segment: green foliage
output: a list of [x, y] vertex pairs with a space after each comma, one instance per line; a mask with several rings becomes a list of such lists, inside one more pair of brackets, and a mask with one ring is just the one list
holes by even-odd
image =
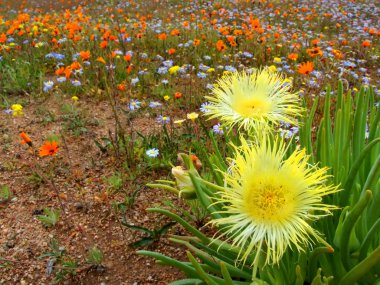
[[62, 281], [76, 275], [76, 271], [78, 267], [78, 263], [71, 258], [67, 253], [64, 247], [60, 246], [58, 241], [56, 239], [52, 239], [49, 244], [50, 251], [46, 252], [38, 258], [41, 259], [48, 257], [46, 268], [46, 274], [49, 276], [54, 273], [56, 281]]
[[51, 227], [56, 225], [59, 220], [60, 216], [60, 210], [52, 209], [48, 208], [44, 208], [44, 215], [37, 215], [37, 219], [41, 221], [45, 227]]
[[61, 107], [61, 111], [64, 113], [63, 118], [65, 121], [65, 129], [71, 131], [75, 136], [79, 136], [87, 132], [86, 124], [88, 123], [85, 117], [81, 114], [79, 109], [76, 107], [74, 103], [66, 103]]
[[123, 181], [122, 174], [120, 173], [116, 173], [106, 178], [104, 178], [105, 182], [108, 184], [108, 188], [111, 193], [117, 192], [118, 191], [122, 188], [124, 183]]
[[40, 186], [43, 182], [43, 178], [36, 172], [32, 172], [32, 174], [31, 175], [27, 177], [28, 182], [32, 184], [32, 185], [36, 187]]
[[8, 186], [4, 185], [2, 186], [0, 186], [0, 204], [3, 203], [10, 201], [13, 196], [13, 192], [12, 191]]
[[77, 271], [78, 265], [76, 261], [68, 259], [61, 262], [61, 269], [56, 272], [55, 279], [58, 281], [63, 281], [76, 275], [77, 273]]
[[27, 59], [17, 58], [17, 60], [13, 61], [5, 59], [4, 61], [0, 63], [0, 69], [3, 71], [0, 77], [0, 89], [3, 94], [14, 95], [26, 94], [34, 92], [39, 89], [40, 82], [44, 75], [45, 70], [41, 65], [35, 62], [31, 62]]
[[170, 222], [166, 224], [159, 228], [156, 228], [152, 230], [149, 229], [141, 226], [132, 225], [125, 222], [125, 220], [122, 220], [122, 225], [123, 225], [133, 230], [141, 232], [145, 234], [146, 235], [137, 241], [130, 244], [128, 245], [134, 248], [137, 248], [149, 245], [159, 241], [160, 238], [167, 233], [168, 230], [176, 224], [176, 222]]
[[103, 253], [100, 249], [95, 246], [89, 250], [87, 257], [87, 263], [91, 264], [92, 265], [97, 266], [101, 265], [104, 259], [104, 257]]

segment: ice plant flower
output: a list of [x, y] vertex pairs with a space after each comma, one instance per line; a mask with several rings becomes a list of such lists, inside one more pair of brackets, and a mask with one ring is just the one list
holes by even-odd
[[47, 141], [40, 147], [39, 152], [39, 156], [43, 157], [48, 156], [53, 156], [58, 152], [59, 148], [58, 143], [55, 141]]
[[302, 109], [299, 105], [299, 97], [295, 94], [290, 92], [291, 84], [283, 84], [285, 78], [279, 73], [275, 72], [271, 72], [265, 69], [256, 69], [250, 74], [243, 72], [235, 72], [224, 76], [219, 79], [216, 85], [212, 90], [212, 96], [205, 96], [212, 103], [207, 106], [207, 110], [206, 114], [211, 119], [216, 118], [220, 119], [221, 123], [228, 127], [232, 127], [236, 125], [248, 131], [257, 131], [267, 127], [268, 124], [277, 125], [282, 121], [295, 125], [297, 122], [296, 117], [301, 114]]
[[14, 117], [21, 116], [23, 115], [23, 106], [20, 104], [13, 104], [11, 107], [12, 113]]
[[271, 72], [276, 72], [277, 71], [277, 67], [274, 65], [272, 65], [268, 67], [268, 70]]
[[159, 154], [159, 150], [155, 148], [151, 148], [153, 149], [150, 149], [146, 151], [146, 155], [153, 158], [158, 156]]
[[243, 137], [241, 147], [235, 147], [236, 154], [234, 158], [230, 158], [230, 169], [224, 174], [225, 180], [225, 186], [216, 202], [224, 205], [221, 212], [225, 217], [212, 220], [212, 224], [224, 229], [222, 236], [227, 236], [227, 240], [231, 240], [233, 245], [242, 248], [239, 257], [243, 263], [255, 251], [255, 256], [253, 262], [255, 276], [260, 254], [266, 264], [278, 264], [288, 247], [295, 248], [299, 251], [303, 251], [305, 245], [309, 245], [314, 240], [327, 244], [309, 222], [330, 214], [336, 206], [324, 204], [322, 198], [327, 195], [338, 191], [336, 186], [324, 184], [327, 178], [327, 168], [319, 168], [308, 163], [308, 157], [304, 150], [296, 150], [286, 159], [287, 148], [283, 139], [278, 137], [271, 143], [267, 136], [261, 136], [255, 145], [248, 143]]

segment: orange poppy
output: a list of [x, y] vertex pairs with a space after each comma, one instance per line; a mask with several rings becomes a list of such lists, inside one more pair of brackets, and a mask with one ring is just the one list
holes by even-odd
[[32, 146], [32, 142], [28, 135], [26, 133], [22, 132], [21, 131], [20, 136], [22, 139], [21, 144], [27, 144], [31, 147]]
[[171, 48], [168, 50], [168, 54], [171, 55], [175, 53], [177, 51], [173, 48]]
[[318, 47], [314, 47], [310, 49], [308, 49], [306, 50], [308, 54], [310, 57], [321, 56], [323, 55], [323, 51]]
[[161, 33], [163, 34], [158, 35], [158, 38], [161, 40], [165, 40], [167, 37], [166, 33]]
[[182, 93], [180, 92], [176, 92], [174, 95], [174, 96], [176, 99], [180, 99], [182, 97]]
[[91, 55], [89, 50], [85, 51], [80, 51], [80, 56], [83, 60], [87, 61], [85, 60], [89, 60]]
[[178, 29], [174, 29], [169, 33], [173, 36], [179, 36], [180, 35], [180, 31]]
[[361, 45], [364, 47], [369, 47], [371, 44], [372, 43], [368, 40], [364, 40]]
[[126, 88], [127, 87], [123, 84], [119, 84], [118, 83], [117, 88], [119, 91], [124, 91]]
[[99, 57], [98, 56], [97, 61], [102, 63], [105, 64], [106, 63], [103, 57]]
[[312, 62], [304, 62], [306, 63], [301, 63], [298, 67], [298, 73], [306, 75], [308, 75], [314, 70], [314, 66]]
[[77, 62], [73, 62], [70, 66], [71, 69], [73, 70], [77, 70], [81, 69], [81, 65]]
[[129, 54], [127, 54], [123, 57], [125, 61], [129, 62], [130, 60], [131, 62], [132, 56], [132, 55], [128, 53]]
[[344, 56], [342, 52], [338, 50], [334, 49], [333, 48], [332, 53], [335, 57], [335, 58], [340, 59], [344, 58]]
[[298, 58], [298, 54], [296, 53], [291, 53], [288, 55], [288, 59], [291, 60], [296, 61]]
[[216, 44], [217, 50], [223, 52], [225, 49], [226, 51], [226, 46], [224, 42], [222, 41], [224, 40], [218, 40]]
[[101, 47], [99, 48], [103, 48], [102, 49], [107, 47], [108, 43], [107, 41], [102, 41], [99, 46]]
[[196, 46], [198, 46], [199, 45], [201, 41], [198, 39], [194, 39], [193, 41], [193, 45]]
[[58, 75], [62, 75], [65, 74], [65, 68], [63, 67], [61, 67], [55, 71], [55, 73], [58, 77]]
[[39, 156], [43, 157], [48, 156], [53, 156], [58, 152], [59, 148], [58, 143], [55, 141], [48, 142], [50, 141], [46, 142], [41, 146], [39, 150]]
[[320, 41], [319, 39], [315, 39], [311, 41], [311, 43], [313, 46], [317, 46]]

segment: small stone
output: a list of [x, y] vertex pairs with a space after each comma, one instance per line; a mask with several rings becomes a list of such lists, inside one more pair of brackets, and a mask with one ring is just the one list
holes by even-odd
[[77, 201], [74, 205], [74, 206], [76, 209], [77, 210], [81, 210], [85, 207], [84, 206], [82, 203], [78, 202]]

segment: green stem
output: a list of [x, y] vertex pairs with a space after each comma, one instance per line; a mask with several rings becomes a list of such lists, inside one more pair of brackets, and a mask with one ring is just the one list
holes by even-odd
[[351, 190], [354, 183], [353, 183], [357, 174], [357, 173], [363, 162], [365, 157], [369, 154], [371, 150], [376, 144], [380, 142], [380, 138], [377, 138], [372, 141], [362, 150], [359, 156], [354, 163], [348, 175], [348, 178], [344, 184], [344, 194], [341, 200], [341, 205], [347, 205], [348, 200], [350, 191]]
[[177, 195], [179, 195], [179, 193], [178, 189], [175, 188], [167, 185], [162, 184], [158, 184], [150, 183], [145, 185], [151, 188], [160, 188], [168, 191]]
[[344, 276], [343, 277], [339, 283], [339, 285], [350, 285], [354, 284], [369, 272], [370, 272], [373, 267], [380, 262], [380, 246], [368, 256], [368, 257], [358, 264], [350, 271]]
[[368, 204], [372, 196], [372, 192], [370, 190], [366, 190], [364, 197], [363, 195], [354, 207], [353, 207], [351, 211], [346, 218], [342, 227], [342, 230], [340, 238], [341, 252], [341, 260], [346, 270], [349, 270], [351, 266], [350, 252], [349, 247], [350, 236], [352, 231], [354, 228], [356, 222]]
[[360, 252], [359, 256], [359, 260], [363, 260], [366, 254], [371, 243], [372, 239], [373, 236], [380, 231], [380, 217], [371, 228], [365, 237], [362, 243], [361, 247], [359, 251]]
[[310, 270], [309, 273], [310, 275], [314, 273], [313, 272], [317, 271], [318, 266], [317, 265], [318, 258], [321, 254], [328, 253], [333, 253], [334, 251], [335, 250], [331, 247], [318, 247], [314, 249], [309, 258], [310, 265], [309, 270]]
[[149, 212], [153, 212], [162, 214], [172, 219], [180, 224], [188, 231], [195, 236], [199, 238], [202, 242], [209, 243], [210, 241], [211, 240], [198, 230], [193, 227], [188, 223], [180, 217], [178, 215], [174, 214], [169, 211], [163, 209], [157, 208], [148, 208], [147, 211]]
[[380, 155], [379, 155], [371, 170], [363, 187], [362, 194], [363, 195], [366, 190], [371, 188], [372, 185], [376, 180], [380, 174]]

